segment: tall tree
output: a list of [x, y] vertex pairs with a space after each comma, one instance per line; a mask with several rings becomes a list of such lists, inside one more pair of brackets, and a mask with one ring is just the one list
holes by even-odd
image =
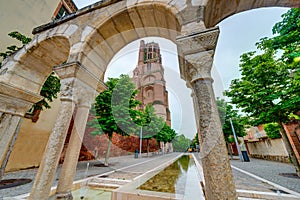
[[164, 122], [163, 128], [153, 137], [159, 142], [163, 142], [164, 145], [169, 142], [173, 142], [172, 141], [176, 136], [177, 135], [175, 131], [176, 130], [174, 130], [169, 126], [165, 123]]
[[[138, 117], [136, 117], [135, 123], [140, 126], [142, 135], [142, 139], [146, 140], [147, 142], [147, 157], [149, 154], [149, 140], [150, 140], [155, 137], [156, 134], [163, 128], [164, 124], [164, 120], [160, 117], [159, 117], [155, 114], [155, 110], [153, 106], [150, 104], [148, 104], [145, 109], [146, 110], [139, 110], [138, 115]], [[137, 131], [137, 135], [140, 137], [139, 131]]]
[[[300, 175], [300, 167], [295, 156], [283, 127], [283, 123], [289, 121], [289, 115], [300, 110], [300, 74], [299, 62], [295, 62], [295, 58], [299, 57], [300, 48], [299, 43], [300, 22], [299, 13], [299, 9], [292, 9], [283, 15], [283, 20], [274, 25], [273, 32], [280, 35], [270, 38], [264, 38], [256, 45], [262, 52], [260, 55], [253, 52], [246, 53], [241, 56], [240, 70], [242, 75], [240, 79], [233, 80], [228, 91], [225, 92], [225, 95], [231, 98], [232, 103], [237, 105], [244, 112], [250, 117], [253, 125], [276, 122], [281, 127], [281, 131], [285, 145], [289, 153], [291, 159], [296, 168], [298, 175]], [[277, 52], [280, 48], [283, 52], [282, 56], [278, 59]]]
[[[135, 85], [130, 79], [128, 75], [122, 75], [118, 78], [111, 78], [106, 82], [108, 89], [100, 93], [96, 98], [95, 102], [96, 118], [98, 122], [103, 133], [107, 134], [109, 141], [104, 164], [108, 167], [108, 162], [110, 151], [111, 144], [113, 133], [116, 133], [122, 135], [128, 135], [132, 133], [136, 132], [137, 129], [133, 121], [137, 115], [135, 108], [140, 102], [134, 99], [138, 91], [136, 89]], [[91, 134], [100, 134], [102, 133], [96, 130]]]
[[179, 152], [183, 152], [187, 151], [187, 150], [190, 145], [190, 139], [185, 137], [182, 133], [181, 135], [176, 136], [174, 139], [173, 143], [174, 151]]

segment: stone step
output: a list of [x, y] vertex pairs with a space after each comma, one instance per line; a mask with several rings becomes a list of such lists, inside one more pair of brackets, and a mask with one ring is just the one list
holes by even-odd
[[132, 181], [119, 179], [103, 178], [93, 178], [90, 182], [89, 180], [88, 186], [100, 188], [113, 189], [119, 188], [119, 187], [128, 183]]

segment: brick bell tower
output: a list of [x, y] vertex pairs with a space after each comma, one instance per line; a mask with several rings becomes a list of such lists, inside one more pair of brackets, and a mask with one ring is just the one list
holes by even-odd
[[152, 104], [156, 111], [156, 114], [164, 119], [169, 126], [171, 126], [171, 121], [169, 107], [168, 96], [168, 92], [166, 89], [166, 82], [164, 78], [164, 69], [162, 65], [162, 61], [161, 57], [159, 44], [154, 42], [149, 43], [145, 44], [145, 43], [142, 39], [140, 43], [138, 63], [136, 68], [134, 69], [133, 74], [132, 80], [136, 85], [139, 91], [139, 92], [136, 98], [142, 102], [143, 109], [147, 104]]

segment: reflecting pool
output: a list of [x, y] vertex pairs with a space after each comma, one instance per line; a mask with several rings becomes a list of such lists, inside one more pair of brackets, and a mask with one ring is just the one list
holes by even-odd
[[146, 190], [158, 192], [165, 192], [179, 194], [184, 194], [187, 177], [188, 172], [190, 168], [194, 166], [195, 164], [193, 159], [192, 158], [191, 160], [189, 155], [184, 155], [181, 157], [173, 163], [156, 175], [147, 181], [138, 188], [138, 189], [142, 190]]

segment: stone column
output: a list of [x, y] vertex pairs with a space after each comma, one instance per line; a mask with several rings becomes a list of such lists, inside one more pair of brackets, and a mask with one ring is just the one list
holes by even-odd
[[76, 113], [73, 127], [69, 143], [66, 152], [63, 164], [60, 172], [58, 186], [56, 192], [56, 199], [73, 199], [71, 194], [72, 186], [76, 171], [76, 168], [80, 151], [82, 145], [82, 141], [84, 136], [86, 125], [91, 104], [94, 100], [96, 91], [91, 88], [89, 89], [85, 89], [83, 93], [78, 96], [85, 97], [78, 104]]
[[[48, 199], [49, 197], [51, 187], [62, 151], [67, 133], [74, 110], [75, 106], [80, 104], [76, 120], [79, 125], [74, 124], [75, 128], [80, 128], [72, 131], [75, 132], [73, 141], [77, 141], [70, 147], [69, 154], [73, 156], [69, 160], [64, 168], [62, 178], [61, 177], [62, 182], [60, 188], [65, 189], [69, 182], [64, 183], [67, 179], [71, 179], [73, 182], [73, 177], [68, 177], [69, 172], [67, 171], [70, 170], [70, 174], [75, 174], [74, 167], [76, 168], [77, 160], [75, 159], [78, 146], [76, 143], [80, 142], [76, 137], [84, 132], [85, 123], [79, 120], [85, 121], [88, 114], [88, 105], [90, 105], [90, 98], [88, 103], [84, 97], [91, 97], [96, 91], [99, 92], [106, 88], [106, 85], [96, 77], [78, 62], [72, 62], [54, 68], [55, 71], [61, 79], [61, 90], [60, 94], [61, 98], [61, 107], [55, 124], [47, 144], [46, 149], [35, 180], [29, 199], [32, 200]], [[71, 168], [67, 169], [69, 165]]]
[[3, 175], [8, 160], [18, 133], [18, 127], [21, 123], [21, 119], [24, 115], [30, 108], [34, 102], [38, 102], [42, 97], [37, 94], [32, 93], [24, 89], [21, 89], [16, 86], [12, 85], [8, 83], [2, 82], [1, 77], [0, 78], [0, 181]]
[[189, 35], [183, 36], [177, 38], [178, 47], [181, 48], [185, 62], [182, 71], [185, 78], [192, 87], [195, 96], [196, 104], [195, 108], [199, 110], [194, 112], [198, 115], [198, 122], [200, 134], [201, 157], [205, 183], [205, 195], [208, 200], [215, 199], [223, 200], [228, 199], [232, 200], [237, 198], [234, 181], [225, 143], [223, 135], [212, 85], [213, 81], [211, 77], [211, 71], [213, 60], [214, 50], [219, 32], [217, 28], [207, 30]]
[[18, 132], [17, 128], [21, 122], [20, 121], [22, 117], [6, 113], [0, 113], [0, 163], [0, 181], [5, 171], [5, 168], [7, 164], [8, 160], [16, 139]]
[[53, 129], [48, 141], [44, 154], [43, 158], [36, 176], [35, 180], [29, 199], [31, 200], [44, 199], [48, 199], [50, 191], [55, 175], [59, 160], [64, 144], [67, 133], [72, 116], [74, 111], [75, 105], [75, 100], [73, 97], [73, 88], [70, 83], [74, 81], [70, 80], [62, 80], [61, 103], [59, 111], [56, 122]]

